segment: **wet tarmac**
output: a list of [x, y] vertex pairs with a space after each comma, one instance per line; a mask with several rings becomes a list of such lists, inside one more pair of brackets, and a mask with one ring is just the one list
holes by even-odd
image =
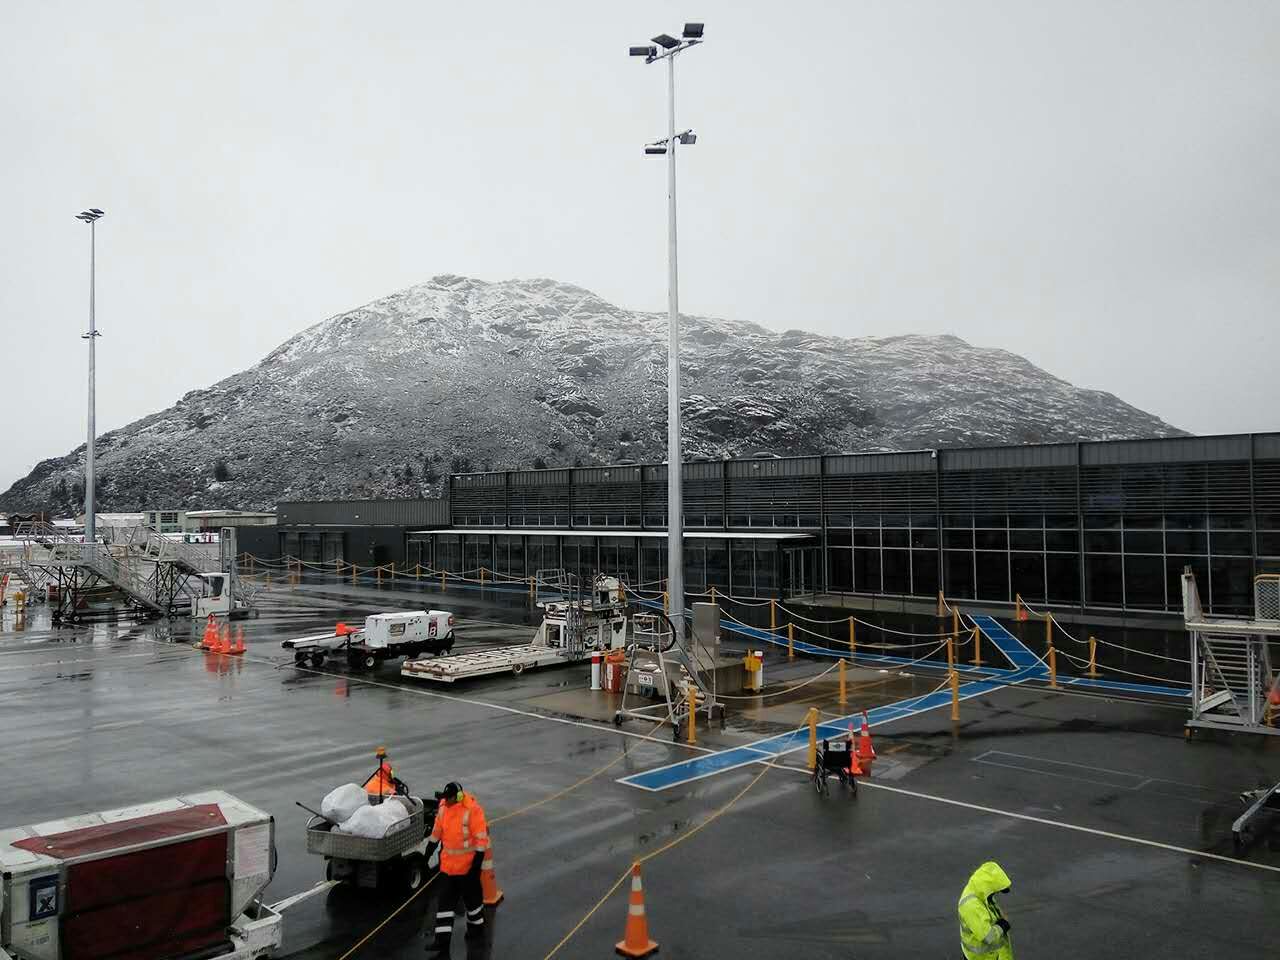
[[[889, 723], [875, 732], [880, 761], [856, 798], [817, 796], [793, 753], [774, 768], [749, 766], [652, 794], [617, 783], [618, 778], [687, 758], [697, 751], [645, 726], [575, 719], [566, 695], [585, 686], [584, 667], [491, 678], [456, 689], [403, 681], [391, 663], [370, 676], [295, 668], [279, 641], [400, 604], [452, 609], [460, 616], [459, 647], [527, 640], [535, 617], [523, 598], [449, 592], [444, 596], [309, 585], [272, 593], [259, 619], [244, 623], [249, 652], [243, 659], [204, 655], [189, 646], [198, 631], [188, 622], [53, 629], [38, 606], [17, 631], [11, 607], [0, 614], [0, 768], [6, 772], [0, 824], [14, 825], [211, 788], [225, 789], [275, 815], [279, 864], [269, 902], [306, 890], [323, 878], [323, 862], [305, 852], [301, 802], [315, 806], [326, 791], [372, 770], [374, 746], [386, 744], [401, 776], [424, 794], [455, 778], [480, 799], [492, 819], [497, 876], [506, 894], [473, 957], [545, 958], [636, 857], [688, 836], [643, 868], [651, 933], [667, 958], [956, 956], [955, 902], [969, 872], [984, 859], [999, 859], [1015, 883], [1006, 903], [1020, 957], [1263, 956], [1280, 938], [1280, 841], [1266, 834], [1236, 860], [1229, 835], [1241, 790], [1280, 779], [1280, 745], [1271, 738], [1181, 738], [1185, 708], [1012, 686], [964, 703], [958, 725], [942, 709]], [[773, 703], [732, 706], [726, 730], [700, 729], [698, 750], [735, 746], [790, 729], [810, 705], [831, 716], [928, 692], [941, 677], [924, 669], [850, 672], [852, 706], [839, 707], [828, 677]], [[285, 956], [338, 959], [403, 901], [337, 887], [287, 911]], [[355, 957], [418, 957], [435, 906], [429, 889], [364, 945]], [[610, 957], [626, 917], [626, 894], [620, 889], [555, 956]], [[798, 683], [827, 664], [769, 662], [769, 682]], [[692, 832], [750, 784], [765, 771], [723, 816]], [[453, 956], [466, 956], [460, 930]]]

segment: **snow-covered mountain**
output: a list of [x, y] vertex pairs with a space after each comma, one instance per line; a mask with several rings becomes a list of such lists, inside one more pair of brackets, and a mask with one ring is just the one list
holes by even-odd
[[[203, 390], [192, 391], [170, 408], [100, 437], [97, 448], [102, 511], [176, 506], [271, 508], [277, 500], [435, 495], [447, 472], [665, 459], [666, 316], [620, 309], [584, 289], [550, 280], [481, 281], [446, 274], [321, 322], [290, 339], [255, 366]], [[1107, 393], [1076, 388], [1004, 350], [976, 348], [950, 335], [844, 339], [791, 330], [779, 333], [744, 322], [690, 316], [683, 319], [685, 450], [688, 459], [1175, 435], [1181, 431]], [[74, 508], [82, 494], [83, 446], [65, 457], [44, 461], [0, 497], [0, 509]]]

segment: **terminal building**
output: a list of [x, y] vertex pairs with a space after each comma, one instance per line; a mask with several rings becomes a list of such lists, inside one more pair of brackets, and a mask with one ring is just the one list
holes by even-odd
[[[1181, 610], [1181, 570], [1194, 569], [1203, 599], [1215, 614], [1250, 613], [1255, 574], [1280, 571], [1280, 434], [1259, 434], [696, 462], [683, 465], [686, 589], [750, 598], [837, 595], [931, 599], [941, 590], [951, 599], [1011, 603], [1017, 594], [1033, 604], [1155, 613]], [[313, 561], [396, 562], [438, 570], [527, 578], [541, 569], [564, 568], [585, 578], [598, 570], [622, 575], [629, 583], [658, 590], [665, 576], [666, 464], [626, 465], [452, 475], [446, 500], [279, 504], [277, 553]]]

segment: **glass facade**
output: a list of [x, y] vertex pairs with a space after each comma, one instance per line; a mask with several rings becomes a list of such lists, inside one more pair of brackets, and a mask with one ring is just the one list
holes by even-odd
[[[690, 463], [684, 466], [685, 529], [723, 531], [723, 538], [689, 540], [686, 549], [686, 582], [691, 593], [712, 587], [751, 597], [814, 591], [933, 599], [940, 589], [954, 599], [1010, 603], [1019, 594], [1031, 603], [1173, 613], [1181, 607], [1180, 572], [1194, 569], [1202, 598], [1214, 613], [1246, 613], [1252, 608], [1252, 579], [1256, 573], [1280, 571], [1280, 434], [1249, 435]], [[492, 562], [530, 571], [540, 566], [615, 570], [652, 584], [664, 578], [665, 546], [660, 539], [604, 535], [599, 528], [662, 529], [666, 520], [666, 466], [659, 464], [469, 475], [451, 478], [451, 525], [574, 528], [571, 536], [543, 539], [527, 533], [514, 555], [496, 539]], [[807, 537], [800, 543], [744, 539], [745, 533], [786, 530]]]

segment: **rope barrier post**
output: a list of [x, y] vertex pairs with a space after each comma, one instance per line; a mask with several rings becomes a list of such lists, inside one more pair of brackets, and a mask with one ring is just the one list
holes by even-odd
[[250, 576], [252, 576], [254, 572], [254, 555], [250, 554], [248, 557], [249, 569]]
[[669, 607], [669, 593], [664, 590], [662, 595], [663, 597], [663, 608], [664, 614], [669, 615], [670, 612]]
[[1052, 627], [1052, 616], [1047, 610], [1044, 615], [1045, 629], [1045, 639], [1047, 648], [1051, 650], [1053, 646]]
[[787, 631], [788, 639], [788, 660], [795, 660], [794, 646], [794, 622], [788, 623]]
[[945, 599], [942, 591], [940, 590], [937, 596], [937, 616], [940, 618], [945, 617]]
[[482, 565], [479, 571], [479, 577], [480, 585], [483, 586], [486, 581], [486, 568]]
[[[850, 654], [850, 659], [854, 658], [856, 654], [856, 622], [854, 617], [850, 616], [848, 620], [848, 639]], [[842, 698], [841, 703], [845, 702]]]
[[953, 609], [952, 626], [952, 643], [958, 645], [959, 640], [960, 620], [960, 612], [958, 607]]
[[839, 692], [838, 703], [842, 706], [847, 705], [846, 674], [846, 663], [844, 659], [839, 660]]
[[959, 691], [958, 672], [952, 668], [949, 675], [951, 691], [951, 722], [958, 722], [960, 718], [959, 709]]
[[421, 576], [421, 564], [415, 564], [415, 571], [414, 575], [415, 581], [420, 580]]
[[806, 723], [808, 727], [807, 767], [811, 772], [816, 768], [817, 756], [817, 722], [818, 712], [816, 708], [810, 707], [806, 716]]
[[710, 588], [710, 603], [717, 603], [716, 593], [716, 589], [713, 584]]
[[975, 624], [972, 631], [972, 636], [974, 643], [974, 656], [972, 662], [973, 666], [981, 666], [983, 662], [980, 655], [980, 644], [981, 632]]
[[1015, 596], [1015, 620], [1020, 622], [1023, 618], [1022, 610], [1023, 604], [1020, 593], [1016, 593]]
[[353, 562], [351, 565], [351, 582], [353, 586], [357, 583], [358, 569], [357, 564]]
[[1050, 689], [1058, 689], [1057, 675], [1056, 670], [1056, 650], [1051, 644], [1048, 649], [1048, 661], [1050, 680]]
[[442, 570], [441, 573], [441, 590], [443, 593], [447, 591], [446, 571]]
[[1089, 635], [1089, 664], [1087, 674], [1090, 678], [1095, 678], [1099, 676], [1096, 664], [1096, 648], [1097, 642], [1095, 636]]
[[529, 598], [531, 601], [535, 599], [535, 578], [530, 576], [529, 581]]
[[696, 713], [697, 707], [696, 688], [693, 682], [689, 682], [686, 686], [686, 694], [688, 715], [687, 718], [687, 744], [696, 744]]
[[335, 558], [335, 577], [340, 578], [341, 574], [341, 558]]
[[776, 607], [776, 600], [770, 599], [770, 633], [776, 633], [777, 628]]
[[378, 587], [380, 588], [382, 584], [382, 577], [383, 567], [379, 565], [376, 569], [376, 578]]
[[955, 660], [955, 644], [953, 638], [948, 637], [946, 644], [947, 650], [947, 660], [949, 672], [950, 671], [954, 672]]

